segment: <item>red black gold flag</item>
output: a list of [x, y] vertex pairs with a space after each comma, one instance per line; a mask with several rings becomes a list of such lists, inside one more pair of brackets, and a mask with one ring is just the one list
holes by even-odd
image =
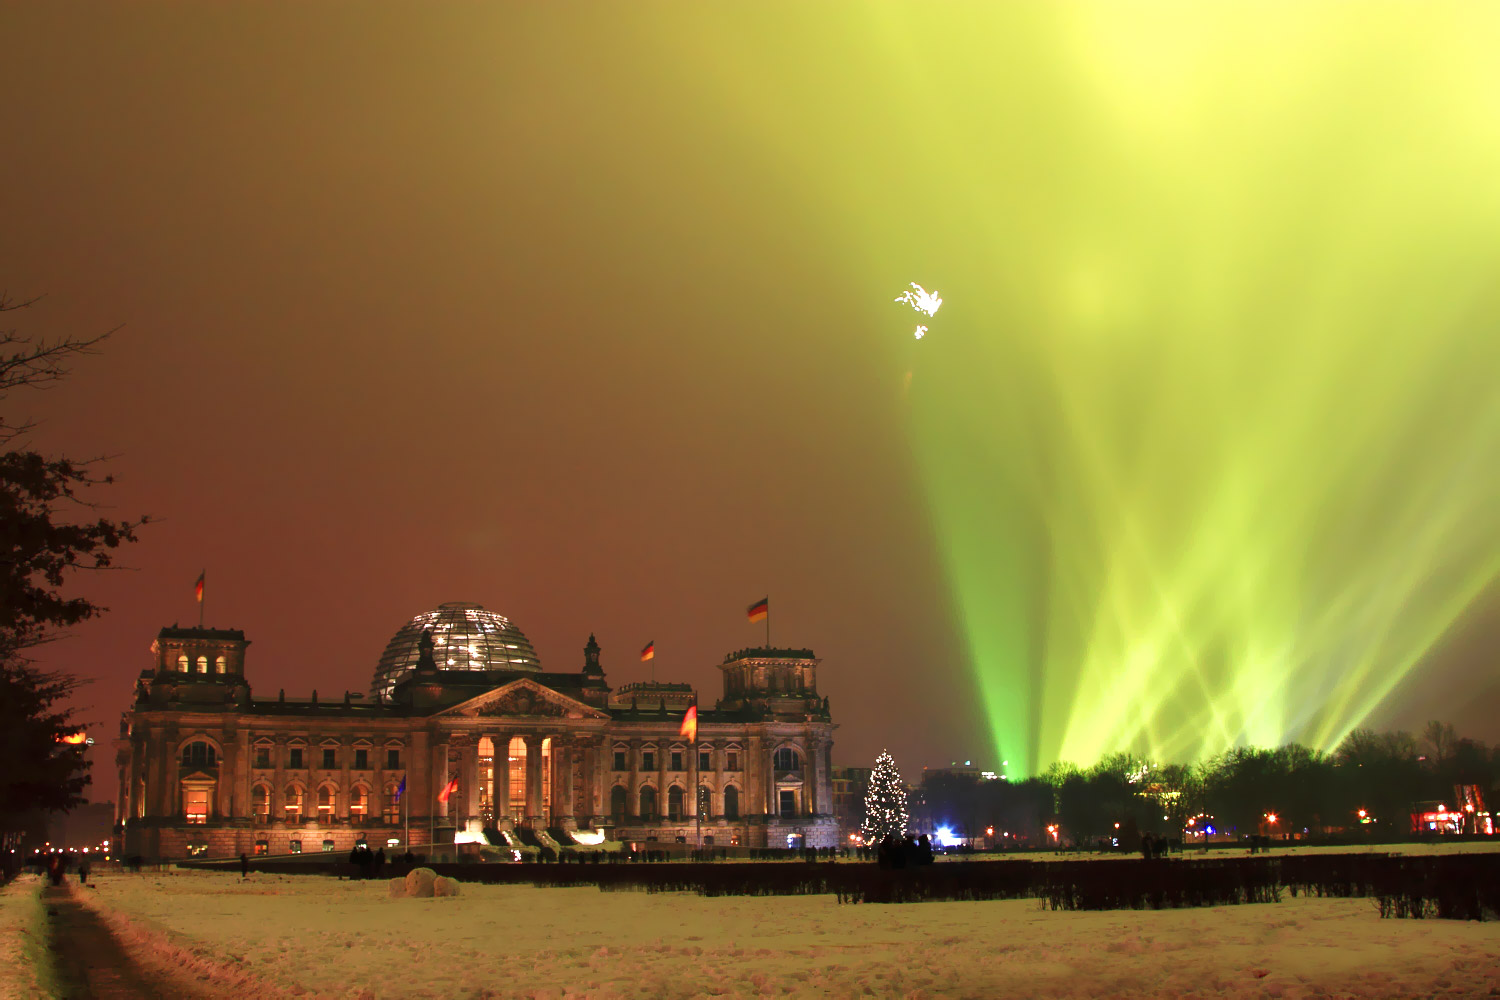
[[748, 621], [752, 623], [761, 621], [767, 618], [768, 614], [768, 598], [764, 598], [759, 601], [749, 606], [747, 611]]
[[654, 658], [654, 641], [647, 643], [641, 652], [640, 657], [641, 661], [647, 661]]
[[691, 742], [695, 742], [697, 733], [697, 706], [695, 704], [688, 707], [684, 715], [679, 732], [679, 736]]
[[458, 778], [450, 780], [439, 795], [439, 801], [444, 803], [448, 802], [451, 795], [457, 790], [458, 784]]
[[195, 584], [195, 594], [197, 602], [201, 604], [204, 598], [204, 594], [206, 571], [201, 572]]

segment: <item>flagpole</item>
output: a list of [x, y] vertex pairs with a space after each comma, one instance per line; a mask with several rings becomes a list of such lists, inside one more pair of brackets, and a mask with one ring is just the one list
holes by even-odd
[[[697, 748], [698, 744], [698, 720], [695, 712], [693, 738], [691, 748], [694, 766], [693, 772], [697, 778], [696, 785], [694, 789], [695, 801], [696, 838], [700, 861], [702, 858], [703, 843], [701, 829], [701, 825], [703, 806], [703, 798], [701, 791], [703, 777], [698, 766], [700, 762]], [[696, 709], [697, 701], [695, 696], [693, 704]]]

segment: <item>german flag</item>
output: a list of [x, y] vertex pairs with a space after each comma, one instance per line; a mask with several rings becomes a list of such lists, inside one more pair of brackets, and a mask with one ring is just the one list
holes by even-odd
[[747, 610], [748, 621], [752, 623], [762, 621], [766, 619], [768, 615], [768, 598], [764, 598], [749, 606]]
[[195, 594], [197, 602], [201, 604], [204, 598], [204, 591], [206, 574], [206, 570], [201, 572], [195, 583]]
[[641, 661], [648, 661], [654, 658], [654, 641], [647, 643], [641, 651], [640, 656]]
[[438, 797], [440, 802], [447, 803], [453, 793], [457, 790], [459, 782], [456, 777], [446, 784]]
[[679, 732], [679, 736], [695, 743], [697, 734], [697, 707], [694, 703], [688, 707], [682, 721]]

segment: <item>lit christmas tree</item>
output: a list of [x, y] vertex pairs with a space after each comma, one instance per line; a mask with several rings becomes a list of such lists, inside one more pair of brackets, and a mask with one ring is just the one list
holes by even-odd
[[865, 818], [861, 833], [866, 844], [878, 844], [888, 835], [904, 838], [908, 823], [907, 798], [901, 777], [888, 750], [883, 752], [878, 758], [868, 786], [865, 801]]

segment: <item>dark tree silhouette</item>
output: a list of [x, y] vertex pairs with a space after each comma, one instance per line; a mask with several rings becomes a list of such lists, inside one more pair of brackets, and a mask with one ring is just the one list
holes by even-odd
[[[89, 766], [81, 745], [67, 742], [81, 733], [73, 709], [59, 707], [80, 685], [75, 677], [35, 667], [27, 652], [106, 610], [84, 597], [64, 597], [59, 591], [75, 570], [108, 568], [118, 547], [135, 539], [135, 530], [147, 520], [121, 521], [99, 516], [87, 493], [111, 480], [94, 474], [95, 462], [45, 456], [23, 446], [31, 423], [13, 418], [9, 408], [15, 391], [43, 387], [67, 375], [69, 361], [92, 351], [107, 334], [89, 339], [33, 340], [11, 329], [0, 332], [0, 448], [0, 568], [0, 761], [0, 833], [13, 834], [39, 812], [66, 810], [81, 803]], [[0, 314], [25, 309], [36, 300], [17, 302], [0, 293]]]

